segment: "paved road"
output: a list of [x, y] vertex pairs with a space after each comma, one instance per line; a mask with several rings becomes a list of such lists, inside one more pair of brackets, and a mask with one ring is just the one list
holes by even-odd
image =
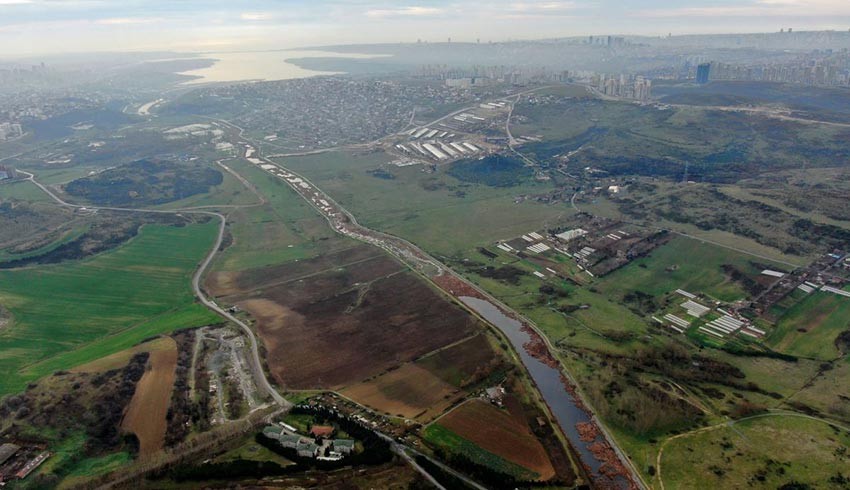
[[[464, 282], [493, 304], [511, 314], [537, 332], [544, 340], [551, 351], [556, 352], [555, 348], [534, 322], [520, 314], [444, 264], [405, 239], [368, 228], [359, 224], [353, 215], [308, 179], [301, 175], [262, 156], [259, 151], [259, 144], [246, 138], [241, 137], [256, 149], [254, 157], [267, 164], [271, 164], [290, 175], [296, 177], [309, 186], [306, 188], [282, 178], [298, 194], [327, 219], [333, 229], [343, 235], [380, 247], [404, 263], [429, 282], [433, 273], [429, 274], [427, 268], [431, 267], [438, 273], [447, 273]], [[628, 469], [634, 482], [643, 487], [647, 486], [636, 469], [601, 422], [594, 415], [594, 419], [610, 445], [622, 461], [624, 467]], [[332, 211], [324, 210], [315, 202], [322, 199], [332, 204]], [[579, 386], [568, 371], [561, 370], [574, 386]], [[224, 124], [230, 124], [225, 121], [219, 121]], [[586, 403], [583, 396], [578, 396]]]
[[[240, 327], [250, 341], [251, 355], [249, 360], [256, 383], [265, 392], [280, 406], [287, 407], [291, 405], [271, 384], [266, 377], [262, 367], [256, 336], [248, 325], [220, 307], [206, 296], [201, 287], [202, 278], [221, 247], [226, 229], [226, 218], [223, 214], [198, 208], [187, 208], [171, 210], [127, 208], [116, 207], [84, 206], [73, 204], [63, 200], [50, 189], [36, 180], [34, 174], [23, 170], [17, 171], [28, 176], [27, 179], [42, 190], [59, 205], [65, 207], [73, 209], [98, 210], [120, 212], [152, 214], [198, 214], [213, 217], [219, 220], [219, 227], [215, 243], [194, 274], [192, 280], [192, 286], [197, 299], [208, 308]], [[260, 205], [265, 201], [258, 204], [227, 206], [218, 207], [245, 208]], [[235, 173], [230, 169], [222, 165], [227, 172]], [[240, 181], [247, 183], [240, 175]]]

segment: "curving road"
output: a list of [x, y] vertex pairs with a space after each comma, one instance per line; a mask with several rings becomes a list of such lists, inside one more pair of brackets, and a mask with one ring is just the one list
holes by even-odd
[[[497, 299], [412, 243], [402, 238], [372, 229], [359, 224], [352, 214], [305, 177], [261, 155], [259, 143], [246, 138], [240, 133], [241, 137], [255, 149], [254, 157], [266, 164], [273, 165], [290, 177], [279, 177], [324, 217], [335, 231], [345, 236], [374, 245], [386, 251], [407, 265], [426, 280], [433, 282], [432, 275], [447, 273], [471, 287], [494, 305], [513, 315], [538, 333], [552, 352], [557, 352], [555, 348], [534, 322]], [[632, 463], [618, 445], [608, 430], [596, 416], [591, 413], [592, 417], [597, 424], [610, 445], [629, 472], [632, 480], [635, 484], [645, 488], [648, 486]], [[575, 387], [579, 386], [568, 371], [562, 369], [562, 373]], [[226, 121], [218, 121], [238, 130], [242, 130]], [[324, 200], [331, 206], [323, 208], [319, 203]], [[427, 267], [433, 268], [437, 274], [428, 274]], [[300, 180], [294, 182], [289, 180], [294, 177]], [[584, 396], [579, 397], [586, 403]], [[302, 183], [308, 186], [303, 188]]]
[[[226, 228], [226, 217], [221, 213], [203, 210], [203, 207], [183, 208], [172, 210], [90, 206], [77, 205], [65, 201], [46, 186], [37, 181], [33, 173], [19, 169], [18, 172], [28, 176], [25, 180], [29, 181], [38, 187], [60, 206], [72, 209], [152, 214], [199, 214], [217, 218], [219, 222], [219, 227], [215, 243], [194, 274], [192, 280], [192, 287], [195, 295], [202, 304], [219, 315], [239, 326], [249, 339], [251, 347], [251, 369], [258, 387], [264, 391], [280, 406], [287, 408], [291, 405], [271, 384], [266, 377], [263, 370], [256, 337], [248, 325], [220, 307], [213, 301], [206, 296], [201, 287], [201, 280], [218, 252], [223, 241]], [[259, 206], [265, 203], [265, 199], [261, 197], [260, 203], [245, 205], [231, 205], [213, 206], [217, 208], [229, 208], [233, 209]], [[247, 181], [232, 170], [219, 162], [216, 162], [224, 169], [235, 176], [244, 184], [248, 185]], [[252, 186], [248, 188], [255, 192]]]

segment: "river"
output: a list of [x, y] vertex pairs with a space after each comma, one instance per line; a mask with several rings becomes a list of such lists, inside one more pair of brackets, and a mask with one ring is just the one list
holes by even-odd
[[[571, 393], [565, 389], [560, 370], [545, 363], [530, 354], [524, 346], [533, 340], [530, 334], [523, 330], [523, 323], [506, 315], [497, 307], [488, 301], [472, 297], [464, 296], [459, 298], [465, 304], [501, 330], [510, 341], [520, 357], [554, 416], [567, 437], [578, 453], [582, 463], [588, 468], [594, 481], [607, 480], [603, 467], [606, 463], [600, 460], [590, 449], [591, 445], [604, 441], [604, 436], [600, 435], [592, 441], [583, 441], [576, 426], [577, 423], [592, 423], [591, 417], [580, 405]], [[625, 477], [619, 476], [612, 481], [605, 482], [618, 488], [629, 488], [629, 482]]]

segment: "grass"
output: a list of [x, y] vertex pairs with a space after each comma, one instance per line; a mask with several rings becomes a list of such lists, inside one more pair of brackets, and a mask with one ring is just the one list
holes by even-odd
[[90, 229], [88, 224], [82, 223], [63, 231], [59, 238], [39, 248], [23, 253], [11, 253], [7, 250], [0, 250], [0, 261], [5, 261], [18, 260], [40, 255], [46, 254], [65, 244], [72, 242], [83, 235]]
[[[248, 189], [235, 177], [229, 172], [216, 165], [210, 165], [210, 167], [221, 173], [223, 177], [222, 183], [217, 186], [211, 187], [208, 192], [199, 194], [158, 206], [164, 209], [172, 209], [203, 206], [230, 205], [249, 205], [258, 202], [258, 198], [252, 191]], [[232, 168], [228, 161], [226, 165]]]
[[314, 423], [314, 416], [307, 414], [288, 414], [284, 417], [283, 422], [293, 427], [303, 434], [307, 434], [310, 426]]
[[244, 460], [249, 461], [268, 461], [284, 466], [292, 464], [292, 462], [264, 447], [256, 443], [253, 437], [247, 437], [243, 444], [228, 451], [215, 458], [215, 462], [223, 462]]
[[621, 297], [633, 291], [641, 291], [657, 298], [681, 288], [694, 294], [703, 293], [719, 300], [729, 302], [744, 298], [746, 294], [740, 285], [728, 279], [721, 267], [725, 264], [734, 265], [746, 272], [755, 273], [755, 269], [748, 256], [700, 241], [682, 237], [677, 237], [669, 243], [655, 250], [648, 256], [639, 259], [605, 277], [597, 283], [597, 288], [607, 294]]
[[[743, 487], [747, 483], [764, 488], [778, 488], [793, 481], [815, 488], [830, 488], [828, 481], [837, 476], [850, 477], [850, 435], [821, 422], [797, 417], [783, 416], [773, 416], [742, 421], [731, 426], [680, 438], [669, 443], [663, 452], [662, 475], [665, 488], [720, 488]], [[835, 489], [842, 486], [834, 481]]]
[[76, 464], [73, 470], [67, 475], [70, 477], [92, 477], [108, 473], [121, 467], [132, 461], [132, 455], [128, 452], [124, 451], [103, 456], [85, 459]]
[[349, 240], [341, 239], [331, 230], [326, 221], [282, 180], [246, 163], [232, 162], [231, 167], [251, 181], [268, 200], [267, 205], [242, 209], [232, 213], [229, 220], [230, 226], [229, 231], [235, 240], [216, 260], [215, 271], [238, 271], [309, 258], [351, 245]]
[[814, 292], [789, 309], [779, 320], [776, 328], [767, 341], [775, 349], [788, 354], [822, 360], [833, 360], [841, 354], [835, 345], [835, 339], [841, 332], [850, 329], [850, 298], [824, 292]]
[[531, 181], [512, 187], [493, 187], [463, 183], [444, 173], [443, 167], [433, 174], [422, 173], [420, 166], [400, 168], [386, 167], [396, 178], [392, 179], [377, 178], [366, 173], [386, 163], [388, 156], [382, 153], [359, 155], [348, 153], [331, 152], [319, 155], [287, 159], [282, 164], [303, 174], [353, 213], [364, 225], [406, 238], [431, 252], [450, 255], [479, 244], [519, 235], [530, 230], [540, 229], [545, 223], [569, 212], [565, 206], [548, 206], [532, 202], [514, 203], [513, 198], [520, 195], [541, 193], [550, 189], [550, 185]]
[[79, 262], [6, 271], [0, 272], [0, 301], [14, 316], [16, 323], [0, 332], [0, 371], [7, 373], [0, 382], [0, 394], [20, 391], [28, 382], [60, 369], [69, 369], [127, 348], [148, 337], [175, 329], [202, 325], [217, 321], [218, 317], [195, 303], [189, 280], [199, 262], [207, 252], [216, 232], [216, 224], [211, 222], [187, 227], [145, 226], [137, 237], [118, 249]]
[[51, 200], [43, 191], [30, 181], [18, 181], [0, 184], [0, 198], [5, 199], [14, 199], [35, 202], [47, 202]]
[[494, 470], [513, 476], [518, 479], [532, 479], [536, 477], [534, 473], [516, 464], [510, 462], [476, 445], [437, 423], [427, 427], [423, 432], [424, 437], [427, 442], [443, 449], [450, 453], [458, 454]]

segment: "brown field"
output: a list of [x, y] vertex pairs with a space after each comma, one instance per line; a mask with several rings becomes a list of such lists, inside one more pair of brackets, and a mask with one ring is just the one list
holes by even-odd
[[223, 281], [212, 280], [208, 283], [213, 293], [229, 303], [239, 305], [257, 320], [257, 328], [266, 349], [270, 371], [279, 383], [293, 389], [341, 388], [374, 376], [470, 335], [477, 327], [476, 320], [459, 307], [445, 299], [402, 265], [371, 246], [359, 246], [313, 259], [293, 262], [284, 265], [242, 272]]
[[176, 344], [173, 339], [167, 338], [172, 348], [152, 351], [148, 362], [149, 368], [138, 382], [135, 392], [128, 407], [121, 425], [123, 429], [135, 433], [140, 443], [140, 456], [146, 456], [156, 452], [163, 447], [167, 423], [166, 417], [171, 397], [175, 376], [175, 370], [177, 362], [177, 351]]
[[124, 367], [133, 355], [143, 352], [150, 352], [165, 351], [175, 349], [175, 343], [173, 339], [169, 337], [161, 337], [138, 345], [130, 348], [77, 367], [71, 370], [73, 372], [103, 372]]
[[342, 394], [365, 406], [396, 416], [400, 416], [422, 422], [429, 421], [442, 413], [454, 403], [463, 398], [465, 392], [443, 381], [427, 370], [413, 363], [408, 364], [366, 382], [355, 385], [342, 391]]
[[490, 374], [504, 362], [503, 357], [494, 351], [486, 335], [482, 333], [461, 342], [418, 359], [416, 363], [451, 385], [462, 388], [479, 381]]
[[529, 429], [522, 414], [513, 409], [511, 411], [501, 410], [484, 401], [475, 399], [459, 407], [440, 419], [437, 423], [486, 450], [503, 458], [539, 474], [541, 480], [548, 480], [556, 474], [544, 447]]

